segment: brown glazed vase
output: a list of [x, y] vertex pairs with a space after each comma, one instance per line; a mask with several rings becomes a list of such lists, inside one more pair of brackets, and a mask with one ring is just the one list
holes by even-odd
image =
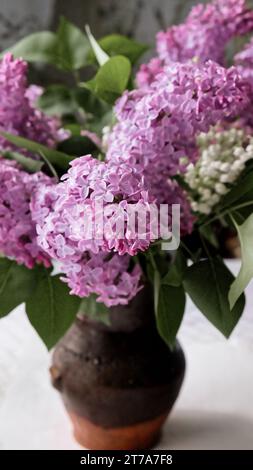
[[145, 287], [127, 307], [114, 307], [110, 309], [110, 326], [92, 321], [83, 315], [78, 317], [74, 324], [57, 346], [53, 355], [53, 363], [50, 370], [53, 384], [61, 393], [66, 408], [72, 421], [76, 440], [84, 447], [93, 450], [127, 450], [148, 449], [157, 441], [161, 429], [179, 393], [185, 372], [185, 357], [178, 343], [172, 352], [157, 333], [154, 320], [153, 301], [150, 288]]

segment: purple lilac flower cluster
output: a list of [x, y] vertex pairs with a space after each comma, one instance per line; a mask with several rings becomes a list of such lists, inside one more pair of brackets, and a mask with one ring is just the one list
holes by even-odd
[[202, 62], [210, 59], [223, 64], [225, 47], [232, 38], [239, 35], [244, 35], [253, 30], [253, 12], [248, 8], [245, 0], [215, 0], [211, 3], [206, 5], [197, 5], [191, 11], [185, 22], [177, 26], [173, 26], [165, 32], [159, 32], [157, 36], [157, 48], [159, 57], [167, 63], [171, 62], [185, 62], [195, 57]]
[[[129, 272], [130, 255], [135, 255], [138, 251], [147, 250], [151, 240], [134, 238], [131, 232], [127, 230], [119, 240], [115, 235], [117, 228], [117, 220], [120, 216], [127, 222], [126, 206], [132, 203], [141, 203], [148, 205], [148, 195], [143, 186], [142, 180], [133, 168], [125, 164], [117, 166], [99, 161], [89, 156], [84, 156], [73, 161], [67, 175], [63, 176], [61, 183], [38, 192], [31, 205], [33, 218], [37, 223], [38, 243], [42, 250], [46, 251], [51, 258], [58, 260], [65, 275], [64, 279], [69, 285], [73, 293], [83, 297], [95, 292], [98, 296], [98, 301], [104, 302], [108, 306], [127, 303], [140, 290], [140, 283], [141, 269], [137, 266]], [[103, 203], [102, 223], [99, 227], [95, 238], [93, 233], [87, 232], [90, 228], [95, 229], [95, 223], [100, 223], [98, 203]], [[111, 203], [116, 203], [113, 212], [111, 210]], [[110, 212], [105, 214], [106, 206], [110, 207]]]
[[176, 198], [180, 199], [182, 211], [182, 233], [188, 232], [191, 228], [191, 217], [188, 202], [183, 191], [173, 182], [169, 178], [184, 171], [185, 165], [196, 160], [197, 154], [195, 139], [199, 132], [207, 132], [210, 127], [222, 120], [237, 115], [245, 106], [248, 101], [248, 87], [241, 79], [235, 67], [227, 69], [209, 60], [206, 64], [197, 64], [191, 63], [185, 64], [175, 63], [165, 68], [156, 81], [148, 88], [125, 93], [116, 106], [116, 113], [118, 121], [110, 136], [107, 157], [108, 162], [128, 162], [140, 173], [144, 175], [146, 184], [151, 195], [155, 197], [158, 203], [174, 203]]
[[250, 42], [245, 45], [244, 49], [235, 56], [235, 63], [238, 70], [241, 75], [244, 79], [250, 86], [250, 100], [248, 106], [246, 107], [240, 120], [240, 125], [244, 127], [250, 127], [252, 133], [253, 123], [253, 65], [253, 41], [251, 38]]
[[[37, 222], [37, 242], [43, 251], [47, 252], [49, 257], [58, 260], [60, 264], [60, 269], [64, 274], [61, 279], [69, 285], [72, 294], [87, 298], [91, 294], [97, 294], [97, 302], [102, 302], [108, 307], [120, 304], [125, 305], [135, 296], [142, 287], [141, 282], [141, 269], [137, 264], [130, 269], [131, 257], [127, 254], [121, 256], [116, 253], [104, 251], [94, 245], [95, 252], [87, 249], [88, 241], [84, 250], [81, 246], [78, 250], [78, 243], [75, 236], [71, 237], [74, 232], [72, 223], [77, 223], [77, 233], [82, 244], [79, 230], [85, 229], [87, 222], [84, 218], [78, 217], [81, 209], [84, 213], [84, 207], [81, 208], [81, 201], [84, 201], [85, 189], [82, 196], [81, 187], [84, 187], [88, 168], [97, 162], [89, 157], [84, 157], [72, 163], [80, 167], [80, 160], [86, 161], [84, 175], [79, 174], [79, 191], [80, 201], [76, 205], [77, 195], [74, 191], [75, 184], [72, 178], [72, 202], [70, 194], [68, 204], [63, 189], [65, 182], [53, 186], [44, 185], [36, 193], [31, 202], [31, 209], [33, 220]], [[64, 194], [66, 219], [63, 215], [63, 208], [64, 202], [60, 200], [60, 194]], [[57, 204], [62, 205], [61, 211], [56, 209]], [[102, 192], [97, 186], [94, 191]], [[75, 208], [79, 207], [79, 211], [75, 212]], [[67, 208], [69, 202], [70, 213]], [[85, 225], [80, 227], [80, 222]]]
[[172, 26], [166, 31], [162, 31], [157, 34], [157, 48], [158, 58], [154, 58], [148, 64], [141, 66], [137, 76], [137, 82], [140, 88], [148, 86], [161, 71], [166, 64], [171, 64], [171, 62], [179, 62], [183, 63], [194, 60], [197, 62], [204, 62], [211, 60], [223, 65], [225, 61], [225, 55], [226, 47], [230, 40], [237, 36], [242, 36], [253, 31], [253, 11], [247, 7], [247, 0], [214, 0], [206, 5], [200, 4], [193, 7], [185, 22], [176, 26]]
[[40, 188], [47, 186], [52, 184], [52, 179], [40, 172], [31, 175], [21, 170], [15, 162], [2, 159], [0, 159], [0, 252], [6, 256], [16, 260], [19, 264], [23, 264], [32, 269], [36, 263], [43, 263], [46, 267], [50, 266], [50, 259], [46, 253], [38, 246], [37, 239], [36, 228], [31, 216], [30, 203], [36, 191], [40, 192]]
[[135, 297], [138, 292], [142, 289], [141, 278], [142, 273], [139, 265], [137, 264], [130, 270], [130, 263], [131, 259], [129, 255], [120, 256], [114, 253], [107, 253], [101, 252], [97, 254], [87, 251], [80, 256], [79, 262], [66, 261], [64, 264], [64, 270], [65, 276], [61, 279], [69, 284], [72, 293], [81, 297], [87, 297], [91, 294], [97, 294], [97, 302], [103, 302], [108, 308], [119, 304], [124, 305], [128, 304], [131, 299]]
[[[53, 148], [60, 136], [58, 133], [59, 125], [58, 119], [52, 118], [47, 116], [35, 107], [35, 102], [40, 92], [38, 87], [29, 87], [27, 81], [27, 63], [20, 59], [15, 60], [11, 54], [6, 53], [0, 63], [0, 129], [13, 134], [19, 135], [46, 145]], [[0, 150], [12, 149], [13, 145], [0, 136]]]
[[151, 59], [149, 63], [145, 64], [141, 64], [136, 76], [136, 80], [139, 88], [148, 88], [154, 81], [159, 79], [159, 74], [161, 74], [164, 70], [164, 61], [158, 57], [156, 57]]
[[[45, 210], [46, 206], [39, 195], [38, 204], [33, 206], [33, 216], [39, 225], [39, 245], [47, 251], [50, 256], [61, 261], [71, 258], [74, 262], [84, 252], [88, 250], [94, 253], [115, 251], [120, 255], [128, 254], [134, 256], [137, 252], [146, 250], [150, 243], [151, 239], [138, 239], [133, 229], [132, 233], [126, 226], [128, 215], [127, 208], [133, 204], [141, 204], [145, 206], [149, 204], [149, 196], [143, 185], [142, 179], [133, 168], [126, 164], [117, 165], [100, 162], [89, 155], [71, 161], [71, 167], [66, 175], [62, 176], [63, 181], [53, 188], [48, 188], [49, 194], [44, 196], [52, 202], [50, 211], [46, 215]], [[124, 220], [124, 227], [120, 224]], [[120, 217], [118, 227], [117, 222]]]

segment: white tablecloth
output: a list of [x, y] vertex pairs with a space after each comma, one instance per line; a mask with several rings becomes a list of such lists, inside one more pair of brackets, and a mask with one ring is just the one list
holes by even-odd
[[[172, 413], [165, 426], [163, 436], [158, 448], [165, 449], [253, 449], [253, 284], [247, 290], [247, 311], [229, 340], [225, 340], [197, 311], [190, 301], [188, 301], [184, 322], [179, 335], [187, 360], [187, 371], [185, 381], [179, 398]], [[71, 428], [59, 395], [50, 385], [48, 370], [50, 362], [50, 356], [30, 325], [21, 306], [0, 322], [0, 449], [80, 449], [72, 437]], [[234, 272], [238, 271], [239, 265], [237, 260], [229, 263]]]

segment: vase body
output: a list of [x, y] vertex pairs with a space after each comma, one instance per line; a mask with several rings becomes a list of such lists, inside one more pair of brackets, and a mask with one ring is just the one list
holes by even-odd
[[74, 324], [57, 346], [54, 352], [51, 373], [53, 385], [61, 392], [64, 403], [73, 424], [75, 438], [84, 447], [94, 450], [118, 450], [146, 449], [152, 446], [158, 438], [160, 430], [170, 411], [177, 397], [183, 380], [185, 368], [185, 358], [178, 343], [172, 352], [159, 336], [154, 325], [153, 303], [149, 288], [144, 288], [128, 306], [110, 308], [110, 326], [91, 321], [85, 316], [79, 316]]

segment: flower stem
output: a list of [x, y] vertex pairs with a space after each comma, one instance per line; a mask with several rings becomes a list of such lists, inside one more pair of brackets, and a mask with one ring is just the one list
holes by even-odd
[[219, 219], [225, 215], [230, 215], [230, 213], [231, 213], [248, 206], [253, 205], [253, 200], [245, 203], [240, 204], [224, 211], [218, 214], [209, 220], [199, 225], [202, 227], [206, 226]]

